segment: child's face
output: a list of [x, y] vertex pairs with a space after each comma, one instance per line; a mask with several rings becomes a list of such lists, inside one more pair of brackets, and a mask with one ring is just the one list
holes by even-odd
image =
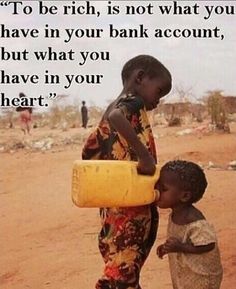
[[183, 195], [183, 192], [178, 185], [178, 182], [176, 174], [172, 172], [169, 172], [161, 171], [161, 173], [157, 183], [155, 187], [159, 190], [160, 194], [160, 196], [157, 202], [156, 203], [158, 207], [163, 208], [173, 208], [177, 206], [177, 205], [181, 203], [181, 199]]
[[138, 93], [143, 99], [147, 110], [152, 110], [156, 108], [159, 103], [160, 99], [166, 94], [165, 91], [166, 81], [164, 78], [160, 78], [156, 77], [151, 78], [148, 76], [144, 76], [140, 84]]

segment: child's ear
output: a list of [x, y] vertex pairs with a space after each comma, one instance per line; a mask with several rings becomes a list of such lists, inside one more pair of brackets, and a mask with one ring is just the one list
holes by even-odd
[[136, 77], [136, 83], [139, 84], [141, 83], [143, 79], [145, 74], [143, 70], [141, 69], [140, 68], [137, 72]]
[[181, 199], [180, 197], [181, 202], [187, 203], [188, 202], [189, 202], [192, 196], [191, 192], [189, 191], [183, 191], [182, 194]]

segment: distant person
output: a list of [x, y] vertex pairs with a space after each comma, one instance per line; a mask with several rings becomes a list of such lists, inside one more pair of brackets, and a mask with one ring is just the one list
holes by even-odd
[[[151, 175], [155, 174], [156, 152], [154, 140], [146, 111], [152, 111], [158, 104], [160, 99], [166, 95], [171, 89], [171, 75], [164, 65], [155, 58], [148, 55], [139, 55], [129, 60], [123, 67], [122, 72], [123, 89], [121, 94], [109, 105], [102, 118], [97, 128], [92, 133], [87, 140], [84, 146], [82, 154], [82, 159], [91, 160], [117, 160], [138, 161], [138, 172], [142, 174]], [[153, 204], [135, 207], [100, 208], [100, 213], [102, 225], [98, 240], [100, 252], [104, 261], [104, 268], [103, 275], [98, 281], [96, 285], [96, 289], [141, 289], [139, 283], [141, 270], [145, 261], [146, 260], [155, 241], [158, 223], [158, 214], [155, 202]], [[113, 198], [112, 186], [110, 189], [110, 197]]]
[[160, 193], [160, 199], [156, 202], [158, 207], [163, 208], [171, 208], [172, 212], [169, 217], [167, 236], [167, 240], [157, 248], [157, 254], [161, 259], [166, 254], [168, 254], [172, 284], [174, 289], [219, 289], [222, 279], [222, 268], [216, 235], [213, 226], [209, 224], [200, 210], [192, 205], [199, 201], [202, 197], [207, 186], [207, 181], [203, 171], [196, 163], [180, 160], [167, 162], [161, 169], [159, 179], [156, 186]]
[[[31, 125], [32, 119], [32, 107], [18, 107], [17, 106], [16, 111], [20, 113], [20, 123], [21, 129], [25, 135], [27, 132], [30, 136]], [[19, 97], [22, 98], [26, 98], [25, 94], [23, 93], [19, 93]]]
[[84, 101], [82, 101], [81, 113], [82, 117], [82, 126], [83, 128], [87, 128], [88, 118], [88, 110], [86, 104], [86, 102]]

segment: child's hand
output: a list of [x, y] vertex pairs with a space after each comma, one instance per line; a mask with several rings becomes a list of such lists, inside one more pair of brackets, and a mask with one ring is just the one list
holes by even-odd
[[158, 246], [156, 250], [156, 253], [160, 259], [163, 259], [163, 257], [166, 253], [167, 255], [167, 253], [164, 248], [164, 244], [163, 244], [159, 246]]
[[176, 238], [172, 237], [168, 239], [167, 240], [163, 245], [163, 249], [166, 253], [181, 252], [183, 251], [183, 243], [182, 243]]
[[172, 237], [168, 239], [167, 240], [164, 244], [163, 244], [157, 247], [156, 252], [159, 258], [163, 259], [163, 256], [169, 253], [177, 252], [181, 252], [182, 250], [182, 246], [183, 244], [176, 238]]
[[140, 158], [138, 163], [137, 170], [139, 174], [148, 175], [154, 175], [154, 174], [156, 170], [155, 162], [154, 158], [150, 155], [143, 158]]

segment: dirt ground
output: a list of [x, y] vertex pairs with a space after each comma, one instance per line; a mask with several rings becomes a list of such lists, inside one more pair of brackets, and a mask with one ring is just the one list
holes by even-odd
[[[59, 150], [52, 150], [44, 152], [33, 152], [22, 150], [12, 153], [0, 153], [0, 226], [1, 230], [0, 239], [1, 256], [0, 261], [0, 288], [5, 289], [92, 289], [97, 279], [102, 273], [102, 261], [97, 246], [97, 235], [100, 229], [97, 209], [83, 209], [75, 207], [71, 200], [70, 192], [72, 165], [73, 161], [80, 158], [81, 147], [75, 148], [68, 146]], [[226, 169], [228, 163], [236, 158], [236, 124], [231, 126], [232, 134], [211, 134], [203, 136], [199, 134], [176, 136], [175, 132], [183, 128], [173, 128], [155, 127], [154, 131], [161, 163], [177, 157], [200, 162], [207, 165], [210, 161], [218, 165], [218, 169], [205, 169], [209, 182], [208, 189], [204, 197], [196, 206], [202, 210], [209, 221], [215, 225], [218, 236], [224, 270], [222, 289], [234, 289], [236, 282], [236, 213], [236, 171]], [[141, 273], [141, 284], [143, 289], [172, 289], [168, 267], [167, 256], [162, 261], [155, 256], [155, 247], [165, 240], [168, 211], [162, 210], [157, 241]], [[0, 130], [1, 142], [12, 136], [22, 138], [20, 130]], [[79, 134], [81, 129], [72, 129], [68, 132], [53, 131], [56, 134]], [[41, 128], [33, 131], [33, 138], [45, 133]]]

